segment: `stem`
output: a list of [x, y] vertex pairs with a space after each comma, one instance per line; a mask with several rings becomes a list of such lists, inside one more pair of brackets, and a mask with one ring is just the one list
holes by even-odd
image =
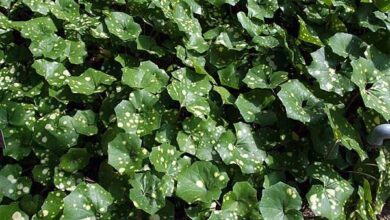
[[330, 150], [330, 152], [329, 150], [325, 158], [327, 161], [331, 153], [334, 149], [334, 148], [340, 144], [340, 142], [341, 141], [337, 140]]
[[360, 94], [361, 93], [357, 92], [355, 94], [350, 100], [345, 109], [346, 109], [346, 113], [350, 107], [351, 107], [353, 103]]
[[378, 182], [380, 181], [375, 177], [369, 174], [357, 171], [344, 171], [350, 173], [363, 175], [368, 177]]

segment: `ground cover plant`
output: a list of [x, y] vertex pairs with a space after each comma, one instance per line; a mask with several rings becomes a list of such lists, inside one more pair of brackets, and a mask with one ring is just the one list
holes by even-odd
[[390, 194], [390, 148], [368, 145], [366, 137], [375, 126], [390, 121], [390, 2], [384, 0], [109, 0], [0, 0], [0, 220], [45, 219], [77, 220], [98, 219], [222, 219], [302, 219], [307, 216], [322, 219], [375, 219], [382, 211]]

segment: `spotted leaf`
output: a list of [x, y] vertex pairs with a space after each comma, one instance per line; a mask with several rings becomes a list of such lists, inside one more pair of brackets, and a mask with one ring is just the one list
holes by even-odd
[[322, 164], [316, 161], [316, 163], [308, 167], [307, 171], [310, 176], [315, 179], [320, 181], [323, 184], [316, 184], [312, 185], [310, 191], [306, 195], [310, 208], [314, 213], [316, 215], [330, 219], [334, 219], [345, 218], [344, 206], [348, 199], [351, 195], [353, 191], [351, 184], [338, 175], [339, 174], [328, 165]]
[[189, 203], [193, 203], [197, 201], [206, 203], [210, 202], [219, 198], [221, 193], [221, 189], [224, 188], [229, 180], [229, 178], [225, 172], [221, 172], [217, 167], [210, 162], [202, 161], [196, 161], [191, 166], [184, 170], [179, 174], [177, 178], [177, 182], [176, 195], [184, 200]]
[[257, 202], [257, 192], [249, 182], [244, 181], [242, 182], [236, 182], [233, 187], [233, 190], [225, 194], [224, 197], [222, 205], [222, 210], [228, 210], [238, 214], [240, 216], [245, 216], [251, 212], [255, 207], [255, 205]]
[[303, 41], [314, 44], [319, 46], [323, 46], [323, 44], [317, 33], [309, 26], [306, 23], [302, 18], [298, 16], [299, 26], [299, 39], [301, 39]]
[[194, 155], [203, 160], [213, 160], [213, 149], [224, 130], [223, 126], [218, 126], [216, 122], [210, 118], [206, 120], [204, 119], [192, 117], [193, 118], [187, 118], [183, 123], [183, 131], [179, 131], [176, 139], [178, 144], [181, 151]]
[[89, 68], [79, 76], [75, 76], [69, 77], [68, 81], [67, 85], [68, 84], [73, 93], [78, 93], [88, 95], [101, 92], [105, 90], [106, 89], [105, 85], [111, 85], [116, 79], [112, 76], [91, 68]]
[[362, 142], [360, 138], [359, 134], [352, 126], [343, 116], [343, 109], [339, 108], [336, 106], [326, 105], [325, 111], [329, 119], [330, 124], [333, 130], [334, 137], [336, 141], [340, 141], [347, 149], [352, 149], [357, 152], [360, 157], [361, 161], [367, 158], [367, 154], [362, 148]]
[[186, 108], [189, 112], [193, 113], [196, 117], [204, 117], [204, 115], [208, 115], [210, 111], [210, 107], [207, 101], [208, 94], [211, 89], [211, 85], [205, 75], [199, 75], [186, 68], [182, 68], [172, 73], [175, 79], [174, 78], [172, 82], [167, 88], [168, 92], [172, 99], [179, 101], [181, 106]]
[[266, 157], [265, 151], [261, 150], [257, 144], [253, 133], [249, 125], [242, 123], [235, 123], [234, 126], [236, 131], [236, 135], [230, 130], [222, 134], [216, 147], [216, 150], [226, 165], [227, 164], [237, 164], [240, 168], [243, 173], [259, 173], [263, 171], [265, 167], [264, 167], [263, 163]]
[[63, 199], [64, 205], [63, 215], [60, 220], [82, 219], [85, 218], [97, 218], [108, 211], [108, 207], [113, 203], [113, 199], [111, 195], [103, 188], [98, 184], [91, 184], [82, 182], [78, 185], [75, 190], [68, 195]]
[[66, 81], [65, 80], [69, 78], [71, 76], [69, 72], [64, 66], [63, 64], [58, 62], [45, 60], [43, 59], [39, 59], [41, 60], [35, 60], [35, 61], [32, 65], [32, 66], [36, 71], [39, 75], [43, 76], [49, 84], [56, 87], [60, 87], [64, 85]]
[[284, 82], [288, 79], [288, 73], [286, 72], [280, 71], [274, 72], [271, 67], [263, 64], [250, 68], [246, 75], [243, 81], [249, 88], [253, 89], [257, 88], [268, 89], [273, 89], [275, 88]]
[[30, 193], [31, 185], [32, 184], [30, 179], [21, 175], [22, 173], [22, 167], [16, 164], [6, 164], [0, 171], [0, 193], [4, 196], [11, 199], [12, 200], [16, 200], [22, 197], [22, 196]]
[[162, 186], [163, 182], [156, 176], [148, 172], [144, 172], [146, 173], [141, 173], [135, 174], [135, 176], [130, 182], [133, 188], [130, 191], [130, 199], [132, 200], [135, 207], [143, 210], [148, 213], [152, 215], [165, 206], [165, 197], [163, 189], [162, 191]]
[[141, 147], [141, 140], [137, 136], [124, 133], [118, 133], [112, 141], [108, 143], [108, 163], [112, 166], [121, 174], [125, 173], [131, 175], [136, 171], [141, 170], [143, 165], [143, 161], [148, 155], [148, 151], [144, 148]]
[[338, 33], [334, 35], [328, 40], [328, 44], [331, 48], [334, 53], [340, 56], [345, 58], [350, 57], [357, 58], [362, 55], [367, 45], [362, 40], [355, 36], [351, 34], [345, 33]]
[[144, 90], [136, 90], [130, 94], [130, 101], [124, 100], [115, 107], [115, 111], [117, 119], [117, 126], [125, 131], [130, 134], [136, 134], [142, 136], [149, 134], [153, 131], [160, 128], [161, 122], [161, 116], [159, 100], [159, 95], [154, 95]]
[[169, 78], [164, 70], [159, 69], [157, 65], [150, 61], [144, 61], [146, 62], [141, 62], [139, 67], [135, 68], [130, 68], [126, 67], [122, 68], [123, 73], [122, 78], [122, 82], [127, 85], [133, 88], [145, 89], [147, 91], [153, 93], [157, 93], [161, 92], [168, 83]]
[[352, 61], [353, 73], [351, 79], [359, 88], [362, 97], [364, 102], [367, 107], [375, 110], [383, 116], [386, 120], [390, 120], [390, 94], [389, 89], [390, 79], [390, 75], [388, 71], [381, 71], [377, 69], [374, 65], [373, 61], [363, 58], [359, 58], [359, 59]]
[[246, 122], [253, 122], [257, 123], [261, 125], [268, 125], [274, 123], [276, 120], [276, 115], [272, 112], [264, 109], [271, 104], [275, 99], [275, 98], [271, 91], [263, 90], [252, 90], [252, 91], [245, 93], [240, 94], [236, 100], [235, 104]]
[[40, 219], [47, 220], [55, 218], [59, 218], [62, 212], [63, 208], [63, 198], [67, 195], [63, 192], [59, 191], [53, 191], [49, 193], [41, 207], [41, 210], [35, 215]]
[[261, 200], [259, 204], [259, 208], [265, 220], [270, 219], [303, 219], [303, 214], [299, 211], [301, 207], [302, 203], [301, 197], [299, 195], [296, 189], [282, 182], [279, 182], [263, 190]]
[[310, 54], [313, 60], [308, 69], [309, 74], [315, 78], [320, 85], [320, 88], [325, 91], [334, 92], [342, 96], [344, 94], [353, 90], [354, 89], [354, 85], [348, 77], [341, 71], [336, 71], [338, 63], [336, 59], [334, 59], [327, 49], [323, 47]]
[[287, 115], [288, 117], [305, 123], [317, 121], [323, 114], [321, 108], [323, 105], [323, 101], [314, 96], [309, 89], [306, 88], [300, 81], [296, 80], [291, 80], [281, 85], [281, 90], [278, 94], [279, 99], [281, 100], [286, 109]]
[[134, 40], [139, 36], [141, 32], [141, 28], [139, 24], [134, 21], [133, 17], [125, 13], [121, 12], [110, 12], [105, 19], [105, 22], [110, 33], [116, 36], [122, 40], [125, 41], [129, 41]]

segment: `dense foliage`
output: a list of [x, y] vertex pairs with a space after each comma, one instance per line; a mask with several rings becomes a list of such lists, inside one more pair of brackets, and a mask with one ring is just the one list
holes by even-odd
[[390, 193], [390, 148], [369, 146], [364, 139], [374, 126], [390, 120], [390, 3], [386, 0], [119, 0], [0, 0], [0, 126], [3, 145], [0, 161], [0, 219], [59, 219], [63, 220], [94, 219], [208, 219], [212, 220], [235, 219], [303, 219], [304, 213], [331, 219], [374, 219], [381, 211]]

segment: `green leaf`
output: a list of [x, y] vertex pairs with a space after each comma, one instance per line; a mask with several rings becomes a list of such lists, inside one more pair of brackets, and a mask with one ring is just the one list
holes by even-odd
[[193, 72], [186, 68], [182, 68], [172, 73], [175, 79], [174, 78], [172, 82], [167, 88], [169, 94], [173, 100], [179, 101], [181, 106], [186, 108], [189, 112], [193, 113], [196, 117], [204, 117], [204, 115], [208, 115], [210, 111], [210, 107], [208, 103], [207, 98], [208, 94], [211, 89], [211, 85], [205, 75], [199, 75]]
[[307, 25], [303, 19], [299, 16], [298, 15], [299, 27], [299, 39], [301, 39], [303, 41], [314, 44], [319, 46], [323, 46], [323, 44], [321, 40], [317, 34], [311, 27]]
[[366, 160], [367, 156], [366, 152], [362, 148], [362, 142], [360, 138], [359, 134], [349, 122], [345, 119], [343, 109], [337, 107], [337, 106], [325, 105], [325, 113], [327, 114], [331, 127], [332, 127], [334, 136], [337, 141], [341, 141], [342, 145], [344, 145], [347, 149], [351, 150], [352, 149], [356, 151], [360, 157], [361, 161]]
[[238, 109], [246, 122], [253, 122], [257, 123], [261, 125], [266, 125], [273, 124], [276, 120], [276, 115], [272, 112], [265, 110], [265, 108], [269, 106], [275, 99], [275, 98], [271, 91], [265, 90], [252, 90], [251, 92], [245, 93], [239, 95], [234, 104]]
[[371, 190], [369, 182], [366, 180], [364, 180], [364, 187], [360, 186], [358, 187], [358, 191], [357, 193], [359, 197], [359, 200], [356, 206], [356, 210], [349, 216], [358, 216], [358, 218], [365, 220], [376, 219], [375, 214], [371, 202], [372, 204]]
[[78, 185], [75, 190], [63, 199], [64, 205], [63, 215], [60, 220], [68, 220], [90, 218], [96, 218], [102, 214], [106, 213], [108, 211], [108, 207], [113, 203], [113, 199], [111, 195], [103, 188], [98, 184], [91, 184], [82, 182]]
[[29, 219], [29, 217], [26, 213], [21, 210], [17, 202], [6, 205], [0, 205], [0, 212], [2, 215], [2, 219], [7, 220], [5, 219], [20, 220], [25, 220]]
[[359, 58], [359, 59], [352, 61], [353, 73], [351, 79], [355, 84], [359, 87], [360, 93], [366, 106], [367, 107], [375, 110], [383, 116], [386, 120], [390, 120], [390, 94], [388, 89], [390, 82], [390, 74], [386, 71], [381, 71], [377, 69], [374, 65], [373, 61], [363, 58]]
[[11, 199], [12, 200], [16, 200], [22, 197], [22, 196], [30, 193], [30, 191], [32, 183], [30, 179], [26, 177], [22, 177], [21, 175], [22, 171], [22, 167], [16, 164], [6, 164], [0, 171], [0, 194]]
[[73, 93], [77, 93], [81, 94], [90, 95], [95, 93], [99, 93], [105, 90], [106, 89], [105, 85], [110, 85], [115, 81], [116, 81], [115, 77], [112, 76], [91, 68], [89, 68], [79, 76], [75, 76], [69, 77], [67, 84], [68, 84]]
[[86, 149], [84, 148], [72, 148], [68, 150], [68, 152], [61, 157], [59, 166], [61, 169], [71, 173], [84, 168], [88, 165], [90, 157], [90, 156]]
[[56, 167], [55, 166], [53, 180], [54, 186], [58, 189], [62, 191], [74, 191], [77, 185], [77, 184], [81, 182], [81, 174], [79, 173], [70, 173], [62, 171]]
[[122, 12], [110, 12], [105, 19], [105, 23], [110, 33], [116, 36], [122, 40], [125, 41], [130, 41], [135, 40], [139, 36], [141, 32], [141, 28], [139, 24], [134, 21], [132, 16]]
[[197, 161], [189, 167], [178, 174], [177, 181], [176, 195], [184, 200], [188, 203], [193, 203], [199, 201], [206, 203], [219, 199], [221, 193], [221, 189], [225, 188], [227, 183], [229, 179], [228, 175], [224, 172], [220, 172], [218, 168], [210, 162], [202, 161]]
[[45, 58], [64, 60], [66, 55], [64, 52], [68, 49], [68, 46], [67, 41], [62, 38], [55, 35], [50, 35], [46, 37], [45, 37], [38, 41], [34, 41], [30, 44], [29, 48], [32, 54], [36, 57], [44, 56]]
[[148, 152], [145, 148], [141, 148], [141, 140], [137, 136], [124, 133], [118, 133], [112, 141], [108, 143], [108, 163], [112, 166], [121, 174], [125, 173], [131, 175], [136, 171], [141, 170], [143, 164], [143, 160], [148, 157]]
[[39, 41], [43, 39], [44, 38], [54, 35], [54, 34], [57, 30], [56, 26], [55, 25], [50, 17], [38, 17], [36, 18], [22, 22], [15, 22], [14, 25], [18, 28], [19, 28], [21, 33], [23, 37], [30, 39], [33, 41]]
[[163, 145], [157, 147], [153, 147], [151, 152], [149, 156], [149, 159], [151, 163], [154, 167], [156, 171], [167, 173], [176, 173], [178, 169], [179, 164], [178, 163], [178, 158], [181, 154], [181, 152], [177, 151], [175, 147], [168, 144], [161, 144]]
[[44, 2], [35, 0], [22, 0], [22, 2], [28, 6], [32, 11], [40, 13], [40, 14], [47, 15], [48, 12], [50, 11], [49, 6], [49, 5]]
[[159, 69], [157, 65], [150, 61], [146, 61], [140, 63], [139, 67], [135, 68], [130, 68], [126, 67], [122, 68], [123, 73], [122, 78], [122, 82], [127, 85], [133, 88], [144, 89], [149, 92], [154, 93], [158, 93], [162, 91], [168, 83], [169, 78], [164, 70]]
[[93, 111], [89, 110], [80, 110], [76, 112], [76, 113], [73, 117], [73, 123], [72, 121], [73, 126], [77, 133], [89, 136], [93, 136], [93, 135], [97, 134], [98, 130], [96, 123], [96, 115]]
[[217, 6], [218, 7], [219, 7], [224, 4], [226, 3], [231, 5], [233, 6], [239, 2], [239, 0], [206, 0], [213, 5]]
[[125, 131], [130, 134], [136, 134], [142, 136], [149, 134], [156, 130], [160, 128], [161, 120], [161, 115], [159, 102], [159, 95], [154, 95], [144, 90], [136, 90], [130, 94], [130, 101], [124, 100], [118, 104], [115, 108], [115, 112], [117, 119], [117, 126]]
[[279, 98], [282, 102], [286, 109], [287, 115], [290, 118], [301, 121], [301, 122], [306, 123], [310, 122], [312, 123], [317, 121], [323, 114], [321, 109], [323, 106], [323, 101], [314, 96], [309, 89], [306, 88], [300, 81], [296, 80], [291, 80], [281, 85], [281, 91], [277, 94]]
[[382, 210], [385, 204], [389, 197], [390, 193], [390, 177], [389, 173], [390, 163], [390, 151], [385, 148], [384, 148], [380, 150], [379, 155], [376, 159], [376, 163], [377, 163], [380, 174], [380, 177], [378, 181], [378, 187], [376, 193], [376, 197], [374, 201], [375, 212], [378, 213], [382, 212]]
[[302, 201], [300, 196], [296, 189], [282, 182], [279, 182], [263, 190], [261, 200], [259, 204], [259, 208], [265, 220], [272, 219], [303, 219], [303, 215], [299, 210], [301, 209]]
[[344, 206], [348, 199], [351, 195], [353, 191], [351, 184], [338, 175], [339, 174], [328, 165], [317, 162], [307, 168], [308, 175], [322, 183], [321, 185], [317, 184], [312, 185], [310, 191], [306, 195], [307, 200], [309, 204], [310, 208], [314, 213], [316, 215], [330, 219], [341, 219], [345, 218], [344, 210]]
[[362, 40], [355, 36], [351, 34], [345, 33], [337, 33], [330, 38], [329, 37], [328, 44], [334, 53], [340, 56], [345, 58], [349, 57], [353, 58], [357, 58], [362, 55], [366, 47], [366, 45]]
[[63, 64], [58, 62], [53, 61], [49, 61], [42, 59], [38, 60], [35, 60], [32, 66], [36, 71], [39, 75], [43, 76], [49, 84], [50, 85], [57, 87], [61, 87], [62, 86], [66, 83], [66, 79], [70, 78], [71, 75], [70, 75], [69, 71], [65, 68]]
[[235, 98], [226, 88], [218, 86], [214, 86], [213, 89], [215, 91], [220, 95], [222, 100], [223, 104], [228, 104], [233, 105], [235, 101]]
[[248, 16], [257, 18], [261, 20], [264, 20], [264, 18], [271, 18], [274, 16], [274, 12], [279, 8], [278, 1], [260, 0], [248, 0]]
[[141, 173], [135, 174], [134, 178], [129, 181], [133, 188], [130, 191], [130, 197], [135, 207], [143, 210], [148, 213], [152, 215], [165, 206], [165, 198], [164, 191], [162, 191], [162, 181], [158, 177], [154, 175], [149, 172]]
[[381, 11], [386, 12], [390, 11], [390, 3], [388, 1], [384, 0], [374, 0], [375, 5], [376, 5]]
[[43, 185], [47, 185], [51, 183], [52, 179], [53, 170], [52, 170], [48, 167], [44, 165], [39, 164], [35, 166], [34, 167], [32, 171], [34, 181], [39, 183]]
[[245, 182], [236, 182], [233, 187], [233, 190], [225, 194], [224, 197], [222, 205], [222, 210], [228, 210], [238, 214], [240, 216], [244, 216], [248, 214], [254, 208], [256, 203], [257, 203], [257, 195], [256, 197], [257, 192], [255, 188], [248, 182], [244, 181]]
[[76, 20], [78, 16], [80, 16], [79, 10], [80, 6], [75, 1], [71, 0], [56, 0], [55, 3], [56, 4], [50, 4], [50, 11], [59, 19], [60, 19], [72, 22], [72, 21]]
[[87, 52], [85, 47], [85, 43], [82, 41], [74, 41], [66, 40], [67, 46], [65, 51], [66, 55], [68, 58], [70, 63], [75, 64], [81, 64], [84, 62], [84, 58], [87, 56]]
[[309, 74], [315, 78], [320, 85], [320, 89], [330, 92], [334, 92], [342, 96], [344, 94], [353, 90], [354, 86], [350, 79], [341, 72], [336, 73], [337, 65], [339, 64], [326, 49], [323, 47], [310, 54], [313, 60], [308, 69]]
[[236, 131], [236, 135], [230, 130], [222, 134], [216, 147], [216, 150], [222, 159], [225, 164], [237, 164], [240, 168], [243, 173], [261, 173], [265, 168], [263, 164], [266, 157], [265, 151], [261, 150], [257, 144], [253, 133], [249, 125], [240, 122], [235, 124], [234, 125]]
[[39, 217], [39, 219], [46, 220], [57, 218], [59, 218], [62, 213], [63, 207], [63, 198], [67, 195], [63, 192], [59, 191], [51, 191], [53, 192], [49, 192], [49, 193], [39, 212], [35, 215]]
[[249, 88], [253, 89], [257, 88], [268, 89], [273, 89], [275, 88], [284, 82], [288, 80], [288, 73], [286, 72], [280, 71], [274, 72], [271, 67], [263, 64], [250, 68], [243, 80], [243, 81]]
[[178, 144], [181, 151], [194, 155], [200, 159], [209, 161], [213, 159], [213, 149], [224, 130], [223, 126], [217, 126], [216, 122], [210, 118], [208, 119], [204, 119], [192, 117], [193, 118], [187, 118], [183, 123], [183, 131], [179, 131], [176, 139]]
[[237, 15], [238, 20], [243, 28], [247, 31], [249, 35], [253, 37], [259, 35], [262, 31], [259, 25], [255, 23], [243, 12], [238, 12]]
[[235, 65], [231, 64], [225, 68], [218, 71], [219, 78], [222, 85], [236, 89], [238, 89], [240, 88], [240, 84], [241, 78], [239, 74], [237, 72]]
[[77, 144], [78, 136], [79, 136], [73, 126], [73, 119], [69, 116], [60, 116], [60, 114], [55, 112], [45, 116], [41, 118], [34, 123], [34, 132], [33, 136], [35, 141], [46, 148], [55, 150], [59, 150], [71, 147]]
[[227, 210], [214, 210], [211, 214], [208, 220], [223, 220], [227, 219], [232, 220], [237, 220], [239, 219], [239, 215], [237, 213]]
[[151, 54], [154, 55], [158, 55], [156, 56], [161, 57], [165, 55], [165, 50], [159, 46], [157, 45], [156, 41], [152, 38], [148, 36], [144, 35], [140, 35], [136, 40], [137, 45], [137, 49], [140, 50], [146, 51]]

